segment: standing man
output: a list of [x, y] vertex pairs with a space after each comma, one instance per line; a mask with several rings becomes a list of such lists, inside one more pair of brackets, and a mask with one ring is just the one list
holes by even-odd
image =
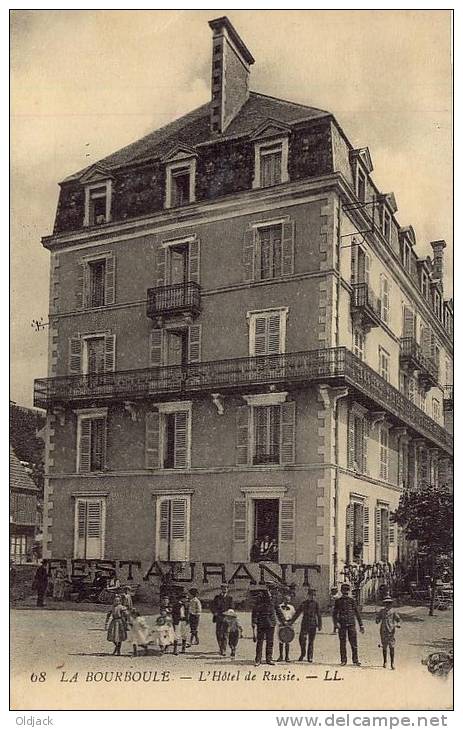
[[48, 585], [48, 572], [45, 559], [43, 560], [37, 569], [33, 580], [32, 589], [37, 591], [37, 607], [44, 607], [44, 599]]
[[286, 623], [285, 619], [278, 606], [275, 607], [271, 594], [267, 587], [267, 590], [257, 594], [255, 606], [253, 606], [251, 619], [253, 632], [253, 638], [256, 643], [256, 649], [255, 666], [260, 666], [262, 659], [263, 644], [265, 640], [266, 662], [269, 665], [274, 665], [273, 658], [273, 649], [275, 628], [278, 620], [282, 624]]
[[350, 585], [345, 583], [341, 585], [341, 597], [335, 600], [333, 612], [333, 623], [339, 633], [341, 665], [347, 665], [346, 636], [348, 637], [352, 653], [352, 661], [355, 666], [361, 666], [358, 657], [358, 647], [357, 640], [356, 621], [358, 622], [360, 631], [363, 635], [364, 631], [363, 624], [355, 600], [349, 596]]
[[233, 608], [233, 599], [228, 590], [228, 584], [221, 584], [220, 594], [217, 594], [212, 601], [211, 608], [213, 615], [213, 621], [216, 625], [216, 636], [221, 656], [226, 656], [226, 651], [227, 640], [226, 631], [226, 626], [224, 622], [224, 612]]
[[309, 588], [308, 590], [307, 599], [302, 602], [291, 621], [292, 625], [302, 613], [302, 619], [300, 628], [299, 639], [301, 653], [298, 661], [304, 661], [307, 652], [307, 662], [313, 663], [313, 651], [316, 632], [322, 630], [322, 619], [319, 605], [315, 598], [316, 590]]

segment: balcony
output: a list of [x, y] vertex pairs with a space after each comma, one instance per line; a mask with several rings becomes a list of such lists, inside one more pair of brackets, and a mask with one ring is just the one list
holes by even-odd
[[43, 408], [62, 408], [68, 405], [75, 407], [81, 404], [94, 405], [110, 400], [128, 401], [168, 397], [183, 397], [188, 394], [247, 392], [261, 390], [263, 386], [276, 385], [283, 388], [320, 383], [332, 385], [348, 386], [358, 400], [371, 410], [386, 410], [391, 421], [400, 426], [406, 426], [419, 437], [427, 439], [452, 454], [452, 436], [370, 367], [356, 357], [350, 350], [341, 347], [292, 353], [204, 362], [181, 366], [173, 366], [106, 373], [97, 375], [65, 376], [34, 381], [34, 405]]
[[373, 327], [381, 326], [381, 307], [380, 300], [366, 283], [360, 283], [353, 285], [351, 297], [351, 309], [354, 325], [359, 326], [367, 333]]
[[421, 348], [415, 340], [411, 337], [403, 337], [400, 341], [400, 364], [407, 368], [409, 372], [417, 372], [420, 383], [426, 390], [438, 385], [438, 367], [436, 362], [424, 354]]
[[148, 289], [147, 296], [147, 316], [153, 319], [180, 314], [190, 315], [194, 317], [198, 315], [200, 311], [200, 285], [195, 282], [184, 283]]
[[453, 385], [445, 385], [444, 388], [443, 403], [443, 407], [444, 411], [453, 411], [454, 404], [453, 403]]

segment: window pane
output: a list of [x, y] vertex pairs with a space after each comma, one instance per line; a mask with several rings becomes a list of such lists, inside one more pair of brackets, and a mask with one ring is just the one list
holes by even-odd
[[281, 183], [281, 151], [268, 153], [261, 153], [261, 164], [260, 173], [261, 187], [266, 187]]
[[105, 279], [106, 261], [98, 261], [89, 264], [90, 268], [90, 291], [91, 307], [97, 307], [104, 306], [105, 302]]

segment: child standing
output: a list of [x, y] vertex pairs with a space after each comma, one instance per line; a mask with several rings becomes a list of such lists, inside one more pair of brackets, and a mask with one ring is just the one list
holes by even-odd
[[122, 604], [119, 595], [115, 595], [114, 602], [112, 608], [107, 614], [105, 622], [105, 630], [107, 627], [107, 640], [114, 643], [115, 647], [112, 655], [120, 656], [121, 646], [122, 642], [127, 639], [127, 610]]
[[189, 601], [187, 593], [179, 594], [179, 596], [172, 607], [172, 621], [175, 634], [174, 649], [173, 654], [178, 655], [178, 645], [181, 641], [181, 653], [185, 653], [187, 642], [188, 633], [189, 615], [188, 607]]
[[153, 631], [153, 639], [158, 646], [162, 654], [164, 654], [170, 645], [174, 645], [175, 641], [175, 634], [172, 623], [172, 618], [170, 610], [168, 611], [165, 606], [160, 606], [160, 615], [155, 618], [155, 627]]
[[138, 656], [138, 647], [141, 646], [144, 650], [146, 656], [148, 653], [148, 648], [149, 638], [148, 640], [149, 628], [145, 619], [140, 615], [136, 609], [132, 609], [129, 621], [131, 639], [133, 647], [133, 655]]
[[202, 607], [201, 602], [198, 597], [199, 591], [195, 588], [191, 588], [189, 591], [190, 598], [189, 603], [189, 615], [190, 631], [191, 635], [190, 640], [191, 645], [195, 644], [198, 645], [199, 641], [198, 631]]
[[234, 659], [240, 638], [242, 638], [243, 630], [238, 618], [234, 609], [228, 609], [223, 613], [224, 629], [224, 636], [226, 641], [227, 638], [231, 653], [230, 656]]
[[[281, 612], [286, 622], [290, 622], [294, 616], [296, 612], [295, 606], [291, 604], [292, 597], [290, 593], [286, 593], [283, 601], [279, 606]], [[285, 655], [285, 661], [288, 662], [289, 660], [289, 652], [290, 644], [286, 642], [279, 641], [279, 656], [277, 660], [279, 662], [283, 661], [283, 650]]]
[[387, 651], [389, 646], [391, 670], [395, 669], [394, 663], [395, 655], [395, 629], [400, 627], [400, 615], [394, 610], [392, 605], [393, 601], [390, 595], [386, 595], [383, 601], [384, 607], [376, 614], [376, 623], [380, 625], [380, 635], [383, 657], [383, 668], [387, 667]]
[[123, 586], [121, 593], [121, 602], [126, 608], [129, 614], [133, 611], [133, 601], [131, 591], [129, 586]]

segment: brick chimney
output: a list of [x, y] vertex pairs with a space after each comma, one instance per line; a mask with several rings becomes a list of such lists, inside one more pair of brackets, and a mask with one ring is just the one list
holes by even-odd
[[445, 240], [438, 240], [430, 243], [434, 253], [433, 266], [433, 278], [443, 282], [443, 251], [446, 246]]
[[212, 97], [210, 121], [211, 131], [216, 134], [224, 133], [231, 122], [248, 98], [249, 94], [249, 81], [250, 67], [255, 60], [226, 16], [209, 21], [209, 25], [213, 31], [212, 46], [212, 76], [211, 89]]

